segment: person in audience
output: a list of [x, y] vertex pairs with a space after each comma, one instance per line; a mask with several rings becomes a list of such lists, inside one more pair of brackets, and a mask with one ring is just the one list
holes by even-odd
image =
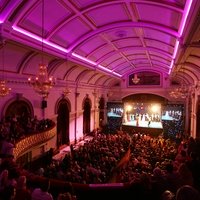
[[31, 198], [32, 196], [32, 200], [53, 200], [53, 198], [52, 194], [48, 192], [50, 187], [50, 180], [48, 179], [43, 179], [45, 180], [40, 182], [40, 186], [39, 188], [35, 188], [32, 193]]
[[44, 175], [44, 168], [42, 167], [40, 167], [36, 173], [37, 175], [42, 176]]
[[10, 169], [8, 175], [8, 185], [11, 185], [15, 187], [15, 189], [17, 185], [17, 181], [16, 180], [19, 174], [18, 173], [15, 169]]
[[47, 151], [45, 159], [45, 163], [48, 165], [50, 165], [52, 162], [53, 155], [54, 153], [54, 149], [52, 148], [50, 148], [49, 151]]
[[200, 200], [200, 194], [198, 190], [197, 191], [194, 187], [187, 185], [185, 185], [181, 187], [177, 190], [176, 195], [176, 200]]
[[16, 190], [14, 186], [13, 185], [9, 185], [5, 187], [3, 192], [2, 192], [0, 196], [0, 200], [15, 200], [16, 192]]
[[27, 181], [26, 176], [21, 175], [18, 179], [16, 189], [16, 193], [15, 200], [31, 200], [31, 193], [29, 189], [27, 188], [26, 181], [26, 179]]
[[9, 173], [7, 169], [6, 169], [2, 171], [0, 175], [0, 193], [4, 191], [5, 188], [9, 185], [8, 174]]
[[198, 189], [200, 192], [200, 169], [199, 171], [200, 167], [200, 160], [198, 154], [197, 156], [197, 152], [192, 152], [191, 155], [191, 160], [187, 163], [190, 170], [192, 174], [194, 183], [194, 187]]
[[187, 185], [194, 186], [194, 182], [192, 173], [191, 171], [185, 163], [182, 163], [179, 167], [178, 172], [180, 176], [181, 185]]
[[172, 163], [167, 163], [166, 166], [166, 171], [165, 176], [167, 183], [168, 186], [166, 187], [170, 189], [169, 190], [175, 193], [177, 189], [181, 186], [181, 182], [180, 177], [177, 171], [175, 171], [173, 166]]
[[60, 193], [57, 198], [57, 200], [75, 200], [75, 198], [70, 194], [72, 193], [67, 192], [65, 193]]
[[165, 191], [164, 191], [161, 197], [161, 200], [175, 200], [175, 194], [168, 190], [167, 190]]
[[165, 178], [163, 174], [163, 172], [159, 167], [155, 167], [153, 171], [152, 178], [151, 176], [152, 191], [154, 195], [155, 198], [159, 198], [165, 191], [167, 187], [167, 183]]
[[176, 158], [175, 156], [175, 161], [176, 161], [181, 164], [182, 163], [187, 162], [189, 159], [188, 155], [187, 157], [187, 152], [185, 150], [181, 150], [181, 152], [177, 154]]
[[9, 157], [13, 157], [13, 153], [14, 145], [11, 141], [10, 138], [7, 138], [3, 140], [2, 142], [1, 151], [1, 155], [4, 157], [2, 158]]

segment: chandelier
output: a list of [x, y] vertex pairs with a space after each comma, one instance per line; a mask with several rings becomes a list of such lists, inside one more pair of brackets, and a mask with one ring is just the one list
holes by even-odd
[[2, 37], [1, 36], [0, 40], [2, 48], [2, 69], [3, 73], [2, 71], [2, 76], [0, 80], [0, 97], [4, 97], [10, 93], [11, 90], [12, 89], [6, 86], [6, 81], [4, 77], [4, 45], [5, 43]]
[[188, 88], [185, 84], [181, 84], [180, 86], [175, 88], [169, 92], [169, 94], [172, 98], [179, 99], [179, 98], [184, 99], [188, 96]]
[[6, 81], [4, 80], [0, 80], [0, 97], [3, 97], [9, 94], [11, 90], [12, 89], [6, 86]]
[[135, 84], [139, 83], [140, 79], [141, 78], [138, 78], [137, 74], [134, 74], [134, 77], [132, 78], [132, 82]]
[[29, 77], [28, 80], [29, 84], [32, 86], [36, 93], [37, 93], [44, 98], [47, 98], [49, 93], [49, 91], [55, 84], [55, 79], [51, 76], [50, 78], [48, 75], [47, 69], [46, 65], [42, 64], [39, 65], [38, 75], [35, 77]]
[[51, 75], [49, 78], [48, 74], [47, 67], [44, 63], [43, 54], [44, 53], [43, 48], [44, 29], [44, 0], [42, 2], [42, 34], [41, 41], [42, 61], [40, 65], [39, 63], [38, 75], [35, 77], [29, 77], [28, 80], [29, 84], [32, 86], [36, 93], [37, 93], [44, 98], [43, 99], [48, 97], [49, 93], [49, 91], [55, 84], [55, 77], [54, 79]]

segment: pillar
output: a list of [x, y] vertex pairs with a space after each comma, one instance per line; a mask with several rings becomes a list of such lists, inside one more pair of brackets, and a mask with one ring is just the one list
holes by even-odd
[[197, 110], [198, 94], [196, 90], [196, 88], [192, 91], [191, 98], [191, 113], [190, 118], [191, 116], [191, 121], [190, 136], [193, 136], [191, 137], [196, 138], [196, 128], [197, 118], [196, 116]]

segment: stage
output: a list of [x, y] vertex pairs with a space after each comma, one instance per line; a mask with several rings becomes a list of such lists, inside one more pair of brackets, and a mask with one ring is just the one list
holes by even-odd
[[122, 124], [122, 130], [127, 132], [131, 134], [133, 133], [137, 133], [139, 132], [144, 134], [148, 134], [154, 137], [156, 137], [161, 134], [163, 133], [163, 127], [161, 122], [154, 122], [142, 121], [138, 122], [135, 120], [131, 120], [133, 121], [127, 121], [127, 122]]
[[153, 128], [162, 129], [163, 127], [161, 122], [151, 121], [139, 121], [134, 120], [130, 121], [127, 121], [121, 125], [129, 126], [138, 127]]

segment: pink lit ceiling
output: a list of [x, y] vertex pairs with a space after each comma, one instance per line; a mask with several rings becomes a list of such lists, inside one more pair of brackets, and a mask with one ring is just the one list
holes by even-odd
[[[41, 50], [41, 37], [43, 33], [44, 50], [52, 55], [61, 58], [56, 63], [51, 60], [52, 66], [51, 72], [63, 79], [79, 72], [79, 78], [84, 76], [88, 81], [96, 76], [96, 80], [93, 78], [93, 83], [98, 80], [105, 82], [113, 78], [115, 79], [126, 78], [129, 74], [140, 71], [155, 71], [159, 73], [164, 77], [172, 74], [180, 78], [186, 75], [180, 75], [186, 71], [189, 79], [196, 80], [193, 67], [195, 61], [191, 57], [192, 61], [187, 67], [182, 65], [184, 52], [182, 47], [187, 41], [199, 7], [199, 0], [44, 0], [44, 3], [40, 0], [0, 0], [0, 23], [2, 23], [2, 35], [7, 38], [13, 41], [23, 43], [36, 49]], [[16, 70], [26, 73], [30, 73], [30, 69], [22, 66]], [[80, 64], [79, 68], [73, 64], [67, 65], [63, 64], [65, 60]], [[198, 63], [195, 69], [199, 74]], [[99, 74], [94, 74], [93, 70], [97, 70]], [[42, 12], [42, 4], [44, 7], [44, 12]], [[25, 56], [29, 52], [24, 52]], [[23, 48], [18, 51], [23, 51]]]

